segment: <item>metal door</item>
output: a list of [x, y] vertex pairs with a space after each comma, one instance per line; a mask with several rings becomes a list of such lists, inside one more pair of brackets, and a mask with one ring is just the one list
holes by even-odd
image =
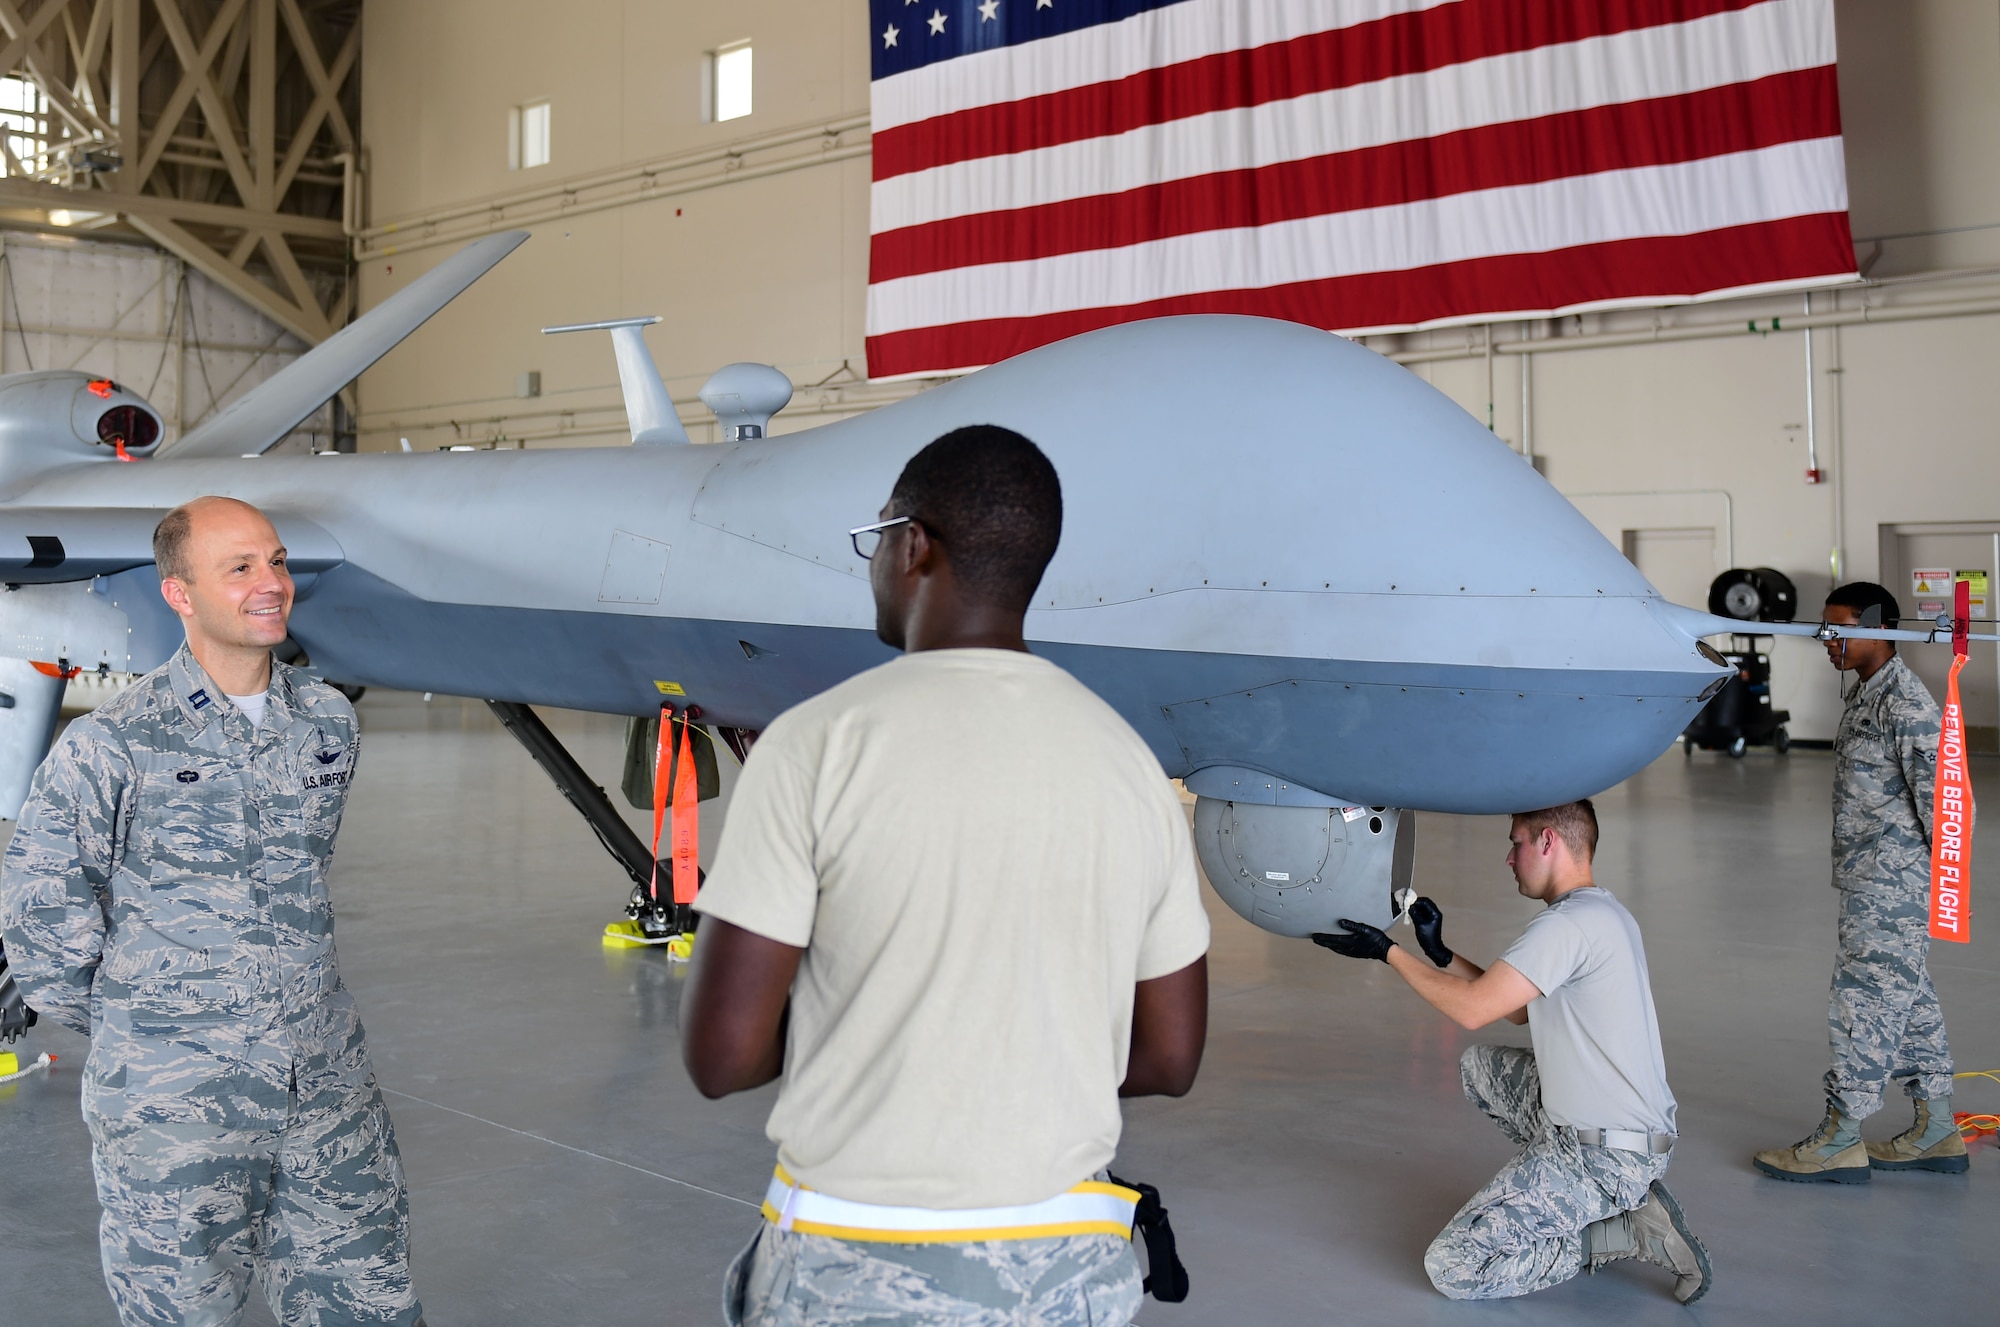
[[[1962, 578], [1972, 581], [1972, 616], [1975, 621], [1993, 622], [1993, 575], [2000, 570], [2000, 522], [1988, 523], [1910, 523], [1882, 526], [1880, 544], [1884, 582], [1902, 606], [1906, 627], [1920, 627], [1914, 619], [1928, 619], [1950, 611], [1953, 581]], [[1975, 644], [1959, 682], [1965, 712], [1968, 746], [1973, 752], [2000, 753], [2000, 649]], [[1900, 646], [1906, 661], [1940, 701], [1944, 695], [1951, 658], [1949, 644]]]
[[1716, 565], [1716, 532], [1713, 526], [1624, 529], [1622, 542], [1625, 555], [1659, 592], [1672, 602], [1705, 611], [1709, 586], [1722, 569]]

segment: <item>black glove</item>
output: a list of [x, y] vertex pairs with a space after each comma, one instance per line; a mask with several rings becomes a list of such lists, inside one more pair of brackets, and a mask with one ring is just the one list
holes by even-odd
[[1315, 933], [1311, 937], [1314, 943], [1348, 957], [1373, 959], [1386, 962], [1388, 953], [1395, 945], [1386, 933], [1372, 926], [1343, 918], [1336, 922], [1344, 931], [1340, 933]]
[[1424, 954], [1439, 968], [1449, 967], [1456, 955], [1441, 939], [1442, 913], [1438, 905], [1427, 897], [1419, 897], [1410, 906], [1408, 915], [1413, 925], [1418, 943]]

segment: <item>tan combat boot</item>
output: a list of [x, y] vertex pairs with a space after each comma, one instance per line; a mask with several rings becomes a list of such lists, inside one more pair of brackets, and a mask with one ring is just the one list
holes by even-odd
[[1688, 1229], [1682, 1208], [1661, 1182], [1652, 1183], [1646, 1201], [1639, 1208], [1593, 1224], [1585, 1229], [1586, 1270], [1594, 1273], [1603, 1265], [1631, 1257], [1660, 1266], [1675, 1274], [1674, 1297], [1682, 1304], [1691, 1304], [1707, 1293], [1712, 1283], [1712, 1267], [1705, 1245]]
[[1754, 1163], [1763, 1173], [1782, 1180], [1808, 1182], [1865, 1183], [1870, 1179], [1870, 1157], [1859, 1137], [1857, 1124], [1845, 1116], [1838, 1107], [1829, 1103], [1826, 1116], [1814, 1134], [1789, 1148], [1764, 1150], [1755, 1154]]
[[1950, 1097], [1933, 1102], [1922, 1099], [1915, 1099], [1915, 1120], [1907, 1130], [1886, 1142], [1865, 1144], [1871, 1168], [1884, 1170], [1924, 1170], [1948, 1173], [1965, 1173], [1969, 1168], [1969, 1159], [1965, 1142], [1950, 1109]]

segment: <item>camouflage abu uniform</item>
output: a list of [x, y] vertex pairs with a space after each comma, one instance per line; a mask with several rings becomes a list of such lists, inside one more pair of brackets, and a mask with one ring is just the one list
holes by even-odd
[[282, 1323], [417, 1323], [422, 1315], [407, 1273], [407, 1193], [390, 1123], [372, 1073], [355, 1004], [338, 977], [326, 873], [356, 757], [357, 728], [351, 705], [333, 689], [275, 661], [261, 727], [227, 700], [184, 646], [169, 662], [69, 730], [40, 769], [0, 872], [0, 933], [31, 1006], [93, 1039], [83, 1078], [83, 1113], [92, 1134], [103, 1270], [124, 1324], [237, 1324], [254, 1273]]
[[1903, 1077], [1909, 1096], [1926, 1100], [1950, 1095], [1952, 1067], [1940, 1004], [1927, 971], [1931, 828], [1934, 770], [1941, 723], [1940, 707], [1900, 657], [1895, 657], [1855, 688], [1846, 705], [1835, 740], [1833, 878], [1840, 897], [1837, 956], [1831, 985], [1829, 1024], [1832, 1056], [1825, 1082], [1827, 1096], [1849, 1119], [1862, 1120], [1880, 1109], [1888, 1080]]
[[1425, 1269], [1436, 1289], [1452, 1299], [1482, 1299], [1521, 1296], [1565, 1282], [1577, 1275], [1586, 1260], [1585, 1231], [1591, 1224], [1641, 1206], [1651, 1184], [1666, 1173], [1671, 1154], [1654, 1155], [1617, 1148], [1579, 1145], [1574, 1128], [1553, 1124], [1543, 1109], [1540, 1076], [1533, 1051], [1515, 1047], [1474, 1044], [1460, 1057], [1463, 1092], [1522, 1150], [1454, 1216], [1425, 1252]]
[[852, 1241], [764, 1226], [731, 1265], [724, 1278], [723, 1319], [731, 1327], [820, 1327], [832, 1323], [869, 1324], [873, 1327], [916, 1327], [948, 1321], [955, 1327], [1080, 1327], [1130, 1323], [1142, 1300], [1141, 1275], [1130, 1239], [1103, 1234], [961, 1243], [903, 1244]]

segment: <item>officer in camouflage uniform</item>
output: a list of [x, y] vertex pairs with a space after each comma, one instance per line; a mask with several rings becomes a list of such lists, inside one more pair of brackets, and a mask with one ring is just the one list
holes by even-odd
[[293, 588], [275, 531], [256, 509], [227, 499], [201, 499], [167, 516], [154, 539], [165, 597], [185, 619], [189, 643], [120, 697], [73, 723], [41, 768], [0, 870], [0, 928], [19, 985], [37, 1011], [92, 1038], [83, 1081], [82, 1110], [92, 1135], [103, 1269], [123, 1324], [238, 1324], [254, 1274], [282, 1324], [420, 1323], [407, 1264], [407, 1193], [390, 1123], [372, 1072], [355, 1003], [338, 976], [326, 875], [356, 758], [358, 730], [351, 704], [331, 687], [269, 658], [285, 635]]
[[[1756, 1153], [1757, 1168], [1781, 1180], [1865, 1183], [1872, 1169], [1964, 1172], [1970, 1160], [1950, 1108], [1953, 1068], [1939, 1001], [1927, 971], [1931, 835], [1934, 771], [1941, 724], [1940, 707], [1896, 653], [1895, 642], [1839, 639], [1826, 643], [1836, 669], [1856, 672], [1861, 680], [1848, 697], [1835, 740], [1833, 879], [1839, 898], [1838, 944], [1829, 1008], [1831, 1067], [1825, 1076], [1826, 1114], [1817, 1131], [1796, 1145]], [[1839, 626], [1872, 620], [1893, 625], [1901, 612], [1893, 595], [1879, 584], [1858, 582], [1838, 587], [1827, 600], [1826, 621]], [[1904, 1133], [1885, 1143], [1863, 1143], [1858, 1124], [1880, 1109], [1890, 1079], [1902, 1078], [1915, 1106], [1915, 1121]]]

